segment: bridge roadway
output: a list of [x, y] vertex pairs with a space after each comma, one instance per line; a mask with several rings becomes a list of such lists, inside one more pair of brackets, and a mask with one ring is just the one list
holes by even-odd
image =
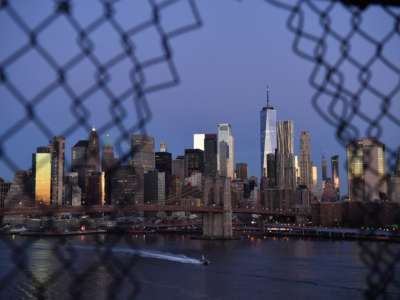
[[[68, 207], [32, 207], [10, 208], [0, 208], [0, 216], [13, 215], [36, 216], [56, 215], [64, 213], [81, 214], [107, 213], [124, 212], [128, 213], [139, 212], [189, 212], [197, 214], [216, 213], [225, 213], [224, 209], [221, 207], [210, 207], [186, 205], [167, 205], [145, 204], [138, 204], [140, 205], [124, 206], [124, 207], [108, 205], [102, 206], [90, 206]], [[251, 214], [255, 214], [271, 216], [285, 216], [289, 217], [300, 216], [308, 216], [311, 214], [297, 213], [290, 211], [271, 211], [260, 208], [233, 208], [231, 213]]]

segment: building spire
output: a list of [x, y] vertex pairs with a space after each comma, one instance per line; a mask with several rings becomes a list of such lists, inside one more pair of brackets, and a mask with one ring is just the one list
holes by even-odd
[[267, 108], [271, 107], [270, 106], [269, 91], [269, 85], [267, 85]]

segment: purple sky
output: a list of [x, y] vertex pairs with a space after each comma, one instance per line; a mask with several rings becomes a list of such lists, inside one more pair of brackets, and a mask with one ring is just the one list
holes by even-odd
[[[286, 27], [287, 13], [262, 1], [197, 1], [204, 25], [199, 29], [178, 37], [171, 42], [175, 62], [181, 81], [178, 86], [152, 94], [148, 98], [153, 118], [147, 129], [156, 139], [157, 150], [160, 142], [164, 140], [175, 157], [192, 146], [192, 134], [196, 132], [216, 132], [216, 123], [227, 122], [231, 123], [235, 140], [235, 161], [249, 163], [250, 174], [259, 176], [259, 112], [266, 100], [266, 85], [270, 85], [270, 96], [279, 120], [290, 119], [294, 121], [296, 152], [299, 147], [299, 134], [301, 130], [310, 131], [312, 140], [312, 159], [319, 168], [321, 155], [330, 156], [339, 153], [342, 166], [341, 175], [342, 190], [346, 190], [345, 151], [334, 137], [335, 129], [331, 127], [314, 111], [310, 100], [314, 92], [307, 81], [313, 65], [295, 55], [291, 49], [293, 37]], [[8, 77], [21, 89], [28, 99], [37, 92], [55, 76], [37, 54], [31, 52], [6, 69]], [[60, 19], [39, 36], [39, 41], [60, 61], [64, 62], [78, 52], [75, 34], [65, 20]], [[5, 142], [5, 150], [21, 168], [29, 168], [32, 154], [36, 147], [47, 143], [47, 138], [31, 123]], [[39, 116], [56, 134], [61, 132], [74, 121], [70, 111], [71, 102], [60, 88], [37, 107]], [[4, 11], [0, 11], [0, 24], [3, 43], [0, 49], [0, 63], [17, 48], [25, 43], [26, 39], [10, 20]], [[104, 27], [90, 35], [96, 46], [96, 55], [105, 60], [121, 50], [118, 36], [109, 27]], [[0, 84], [0, 99], [2, 106], [0, 113], [0, 135], [24, 115], [24, 110]], [[149, 12], [145, 1], [122, 1], [121, 7], [116, 7], [118, 20], [123, 24], [131, 24], [147, 18]], [[16, 0], [15, 5], [28, 24], [37, 24], [52, 8], [52, 1], [29, 2]], [[110, 119], [108, 108], [109, 102], [103, 93], [97, 92], [85, 103], [91, 112], [89, 123], [98, 128]], [[75, 90], [82, 90], [93, 82], [94, 69], [86, 62], [68, 74], [67, 80]], [[389, 19], [379, 10], [367, 10], [365, 18], [365, 29], [379, 38], [390, 26]], [[152, 31], [135, 37], [139, 57], [160, 53], [158, 38]], [[185, 0], [181, 4], [166, 10], [165, 27], [180, 25], [191, 21]], [[387, 92], [399, 81], [399, 77], [377, 64], [372, 79], [379, 88]], [[99, 14], [98, 1], [83, 1], [73, 7], [77, 18], [85, 25]], [[109, 73], [113, 78], [109, 85], [115, 91], [121, 91], [129, 85], [128, 72], [130, 64], [123, 62]], [[398, 146], [399, 131], [395, 124], [384, 120], [382, 141], [394, 148]], [[336, 30], [347, 33], [349, 27], [349, 14], [339, 7], [332, 12], [332, 20]], [[353, 47], [354, 55], [365, 60], [373, 49], [359, 37], [354, 37]], [[378, 113], [380, 103], [370, 95], [364, 94], [361, 108], [366, 114], [374, 116]], [[400, 63], [400, 45], [398, 37], [384, 49], [393, 62]], [[87, 132], [80, 130], [68, 137], [66, 157], [70, 157], [69, 148], [79, 139], [86, 138]], [[305, 28], [318, 34], [322, 29], [317, 20], [309, 17]], [[352, 89], [356, 84], [351, 67], [343, 66], [346, 73], [346, 84]], [[13, 172], [0, 161], [0, 176], [11, 180]], [[331, 41], [328, 55], [334, 59], [339, 55], [337, 44]], [[134, 122], [136, 115], [132, 105], [126, 105], [128, 112], [128, 124]], [[160, 69], [153, 72], [154, 81], [169, 75]], [[400, 105], [398, 100], [390, 110], [398, 116]], [[364, 131], [366, 126], [359, 120], [353, 120]], [[111, 129], [111, 136], [118, 134]]]

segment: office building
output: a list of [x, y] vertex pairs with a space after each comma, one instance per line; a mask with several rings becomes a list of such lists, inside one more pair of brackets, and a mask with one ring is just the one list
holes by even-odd
[[[11, 184], [10, 188], [5, 198], [4, 203], [4, 207], [8, 208], [27, 207], [35, 205], [35, 188], [34, 179], [33, 175], [31, 171], [17, 170], [15, 176]], [[44, 161], [44, 167], [47, 171], [50, 175], [50, 157], [38, 156], [38, 162]], [[48, 180], [48, 189], [43, 190], [48, 204], [50, 200], [50, 176], [46, 176]], [[32, 155], [35, 157], [35, 154]]]
[[291, 190], [295, 191], [296, 187], [295, 168], [294, 148], [293, 121], [278, 121], [277, 126], [277, 146], [276, 161], [277, 185], [280, 189]]
[[234, 139], [232, 135], [232, 129], [230, 124], [226, 123], [221, 123], [223, 124], [218, 124], [218, 132], [217, 139], [218, 137], [217, 151], [218, 155], [217, 164], [218, 172], [220, 176], [225, 176], [234, 179]]
[[11, 187], [11, 182], [7, 182], [0, 178], [0, 207], [3, 208], [4, 208], [4, 205], [6, 197]]
[[300, 135], [300, 159], [299, 163], [300, 167], [300, 184], [305, 186], [310, 189], [311, 188], [312, 174], [311, 151], [311, 145], [310, 136], [309, 132], [303, 131], [302, 131]]
[[167, 197], [169, 194], [169, 190], [172, 174], [172, 157], [171, 153], [167, 152], [156, 152], [155, 155], [155, 167], [159, 172], [163, 172], [165, 175], [165, 193]]
[[70, 172], [65, 175], [64, 194], [64, 205], [77, 207], [82, 205], [82, 192], [80, 186], [79, 188], [78, 179], [78, 173], [76, 172]]
[[87, 151], [87, 157], [86, 166], [89, 170], [97, 172], [101, 171], [100, 170], [100, 149], [99, 138], [95, 128], [92, 128], [89, 137]]
[[50, 146], [49, 146], [51, 153], [51, 204], [57, 206], [61, 206], [63, 203], [63, 193], [65, 158], [65, 138], [61, 136], [54, 137]]
[[385, 157], [384, 159], [385, 148], [384, 144], [375, 139], [369, 138], [363, 138], [347, 145], [348, 184], [349, 197], [351, 201], [372, 201], [381, 200], [387, 193], [387, 187], [385, 173]]
[[160, 151], [158, 152], [168, 152], [167, 148], [167, 144], [165, 142], [161, 142], [163, 143], [160, 143]]
[[144, 195], [144, 179], [141, 175], [142, 172], [136, 172], [132, 166], [126, 165], [128, 166], [118, 166], [113, 173], [111, 184], [111, 204], [119, 206], [142, 204]]
[[52, 157], [51, 152], [49, 147], [38, 147], [36, 152], [32, 156], [32, 165], [34, 185], [34, 193], [35, 203], [38, 204], [51, 205], [51, 185], [52, 163]]
[[337, 155], [335, 155], [331, 157], [331, 170], [332, 174], [331, 179], [333, 186], [336, 192], [338, 198], [340, 198], [340, 186], [339, 167], [339, 156]]
[[247, 163], [237, 163], [236, 166], [236, 178], [239, 179], [243, 180], [247, 180], [248, 176], [248, 168]]
[[144, 175], [144, 201], [147, 203], [153, 203], [164, 204], [165, 200], [165, 172], [159, 172], [156, 170], [146, 172]]
[[196, 133], [194, 134], [193, 135], [193, 149], [198, 149], [204, 151], [205, 147], [204, 148], [205, 134], [203, 133]]
[[138, 167], [143, 168], [144, 172], [145, 173], [151, 170], [155, 170], [155, 163], [154, 142], [154, 138], [150, 136], [141, 134], [132, 135], [131, 142], [131, 150], [132, 156], [131, 165], [134, 167]]
[[214, 177], [217, 175], [217, 163], [218, 145], [218, 141], [217, 134], [205, 134], [204, 143], [204, 174], [205, 176]]
[[189, 177], [191, 176], [193, 172], [197, 172], [202, 173], [204, 172], [204, 153], [202, 150], [196, 149], [185, 149], [184, 163], [185, 171], [185, 177]]
[[266, 106], [261, 109], [260, 114], [260, 139], [261, 167], [261, 177], [268, 177], [268, 169], [267, 158], [268, 154], [275, 154], [275, 150], [277, 146], [276, 124], [277, 112], [270, 104], [269, 95], [269, 91], [267, 88], [267, 102]]
[[172, 175], [177, 177], [178, 178], [183, 181], [185, 177], [185, 157], [183, 156], [177, 156], [175, 160], [172, 161]]

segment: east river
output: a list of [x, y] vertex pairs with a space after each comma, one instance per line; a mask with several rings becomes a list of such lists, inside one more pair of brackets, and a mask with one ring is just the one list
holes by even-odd
[[[0, 299], [37, 299], [42, 297], [46, 299], [249, 299], [363, 299], [368, 269], [360, 259], [360, 248], [358, 242], [287, 238], [245, 239], [230, 241], [215, 241], [193, 240], [186, 236], [175, 235], [165, 236], [156, 235], [136, 236], [99, 235], [70, 237], [65, 239], [53, 238], [42, 239], [17, 237], [2, 237], [0, 241], [0, 274], [1, 278]], [[397, 285], [390, 285], [386, 299], [400, 299], [400, 261], [393, 272]], [[206, 267], [200, 263], [199, 259], [203, 254], [212, 262]], [[392, 244], [393, 249], [400, 251], [400, 244]], [[380, 247], [381, 243], [371, 243], [369, 247]]]

